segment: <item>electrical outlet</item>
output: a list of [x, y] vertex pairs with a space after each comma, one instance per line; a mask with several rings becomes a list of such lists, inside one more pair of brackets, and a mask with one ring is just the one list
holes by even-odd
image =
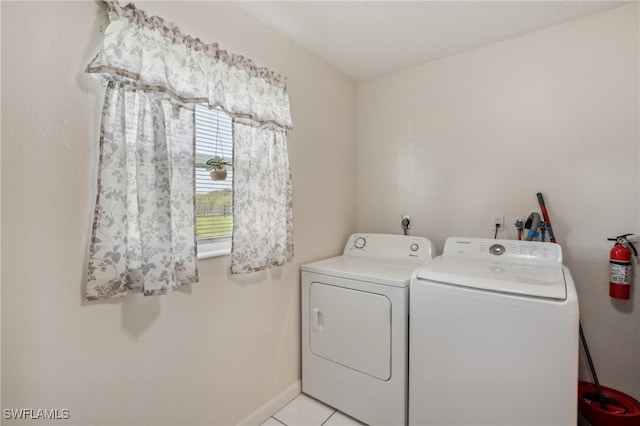
[[401, 218], [401, 225], [402, 229], [410, 229], [410, 215], [403, 214]]
[[504, 231], [504, 213], [493, 213], [491, 217], [491, 229], [494, 230], [496, 229], [496, 225], [498, 225], [498, 230], [502, 231], [503, 229]]

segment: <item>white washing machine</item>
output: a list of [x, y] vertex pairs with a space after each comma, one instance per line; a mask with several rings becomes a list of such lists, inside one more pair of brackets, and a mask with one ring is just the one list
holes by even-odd
[[415, 272], [411, 282], [409, 425], [564, 425], [577, 425], [577, 406], [579, 315], [575, 286], [569, 271], [562, 263], [562, 250], [558, 244], [536, 242], [469, 238], [448, 238], [445, 244], [443, 254]]
[[302, 391], [307, 394], [369, 425], [405, 425], [407, 421], [408, 307], [408, 290], [412, 273], [435, 255], [435, 246], [426, 238], [397, 235], [373, 234], [353, 234], [347, 241], [343, 255], [302, 265], [301, 272], [302, 366]]

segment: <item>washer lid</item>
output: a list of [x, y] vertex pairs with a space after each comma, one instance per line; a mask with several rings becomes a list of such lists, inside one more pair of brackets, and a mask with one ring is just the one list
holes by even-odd
[[305, 264], [301, 266], [301, 270], [345, 278], [354, 279], [379, 284], [397, 287], [404, 287], [408, 286], [411, 276], [418, 266], [414, 263], [384, 260], [342, 255], [327, 259]]
[[440, 256], [422, 267], [416, 273], [417, 282], [429, 281], [489, 291], [560, 300], [565, 300], [567, 296], [564, 272], [562, 265], [537, 265], [509, 262], [503, 262], [445, 256]]

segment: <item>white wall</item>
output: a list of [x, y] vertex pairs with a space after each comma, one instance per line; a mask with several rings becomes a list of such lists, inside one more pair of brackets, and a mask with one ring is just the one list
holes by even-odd
[[83, 70], [96, 53], [107, 20], [100, 2], [2, 2], [2, 269], [2, 408], [69, 408], [71, 419], [63, 424], [88, 425], [229, 425], [237, 423], [300, 379], [299, 338], [299, 264], [339, 253], [349, 233], [355, 231], [355, 84], [297, 46], [266, 28], [230, 2], [141, 2], [137, 6], [179, 24], [183, 31], [242, 55], [287, 76], [295, 130], [289, 142], [293, 180], [295, 261], [278, 271], [230, 281], [226, 275], [227, 257], [200, 261], [201, 282], [163, 297], [144, 297], [138, 294], [113, 302], [86, 303], [82, 300], [98, 152], [98, 113], [104, 89]]
[[[293, 178], [296, 257], [293, 263], [272, 274], [257, 275], [251, 283], [228, 280], [225, 257], [200, 262], [201, 282], [164, 297], [131, 296], [115, 302], [85, 303], [82, 299], [91, 214], [95, 198], [98, 110], [103, 89], [82, 71], [96, 51], [106, 19], [98, 2], [0, 2], [2, 25], [2, 210], [2, 395], [1, 408], [69, 408], [72, 418], [64, 424], [181, 424], [236, 424], [300, 378], [298, 266], [304, 262], [337, 254], [349, 233], [356, 227], [361, 231], [399, 232], [400, 213], [412, 214], [412, 234], [430, 236], [441, 250], [446, 235], [490, 236], [489, 214], [504, 211], [509, 226], [515, 218], [538, 209], [535, 192], [543, 191], [559, 241], [578, 285], [583, 323], [603, 383], [640, 398], [640, 290], [631, 302], [612, 302], [607, 295], [607, 236], [640, 231], [640, 161], [638, 115], [638, 10], [634, 5], [359, 84], [356, 146], [356, 95], [353, 83], [287, 40], [280, 37], [231, 4], [218, 2], [140, 2], [139, 7], [179, 24], [184, 31], [248, 57], [287, 76], [295, 129], [289, 144]], [[511, 225], [500, 237], [516, 237]]]
[[[638, 3], [588, 18], [499, 43], [358, 84], [357, 191], [357, 227], [359, 231], [400, 233], [400, 215], [406, 213], [412, 214], [412, 234], [432, 237], [440, 252], [447, 236], [492, 237], [490, 214], [502, 212], [506, 217], [507, 230], [499, 233], [499, 238], [516, 238], [514, 220], [539, 209], [535, 193], [543, 193], [558, 242], [562, 245], [566, 261], [575, 279], [580, 300], [581, 318], [601, 383], [640, 398], [640, 274], [636, 273], [633, 301], [614, 301], [608, 297], [608, 253], [611, 245], [606, 238], [629, 232], [640, 233], [639, 62]], [[583, 361], [581, 377], [589, 378]]]

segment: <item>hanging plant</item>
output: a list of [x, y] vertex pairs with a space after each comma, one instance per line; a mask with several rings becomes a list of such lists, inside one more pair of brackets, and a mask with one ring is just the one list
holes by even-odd
[[195, 166], [199, 168], [204, 168], [210, 172], [210, 176], [212, 180], [217, 181], [227, 180], [227, 166], [231, 166], [231, 162], [226, 161], [224, 154], [224, 150], [220, 135], [219, 118], [219, 111], [216, 112], [216, 123], [214, 140], [215, 144], [214, 157], [206, 161], [206, 163], [197, 163]]
[[225, 180], [227, 177], [227, 171], [226, 167], [231, 165], [233, 163], [226, 161], [222, 156], [215, 156], [204, 163], [197, 163], [194, 165], [198, 168], [203, 168], [210, 171], [210, 176], [212, 180], [216, 181]]

